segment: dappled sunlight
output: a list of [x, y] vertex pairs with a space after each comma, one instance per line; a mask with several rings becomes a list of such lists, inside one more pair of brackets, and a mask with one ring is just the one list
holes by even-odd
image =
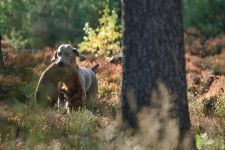
[[[105, 0], [101, 1], [91, 0], [66, 0], [62, 1], [56, 0], [45, 0], [41, 1], [29, 0], [1, 0], [0, 5], [0, 23], [1, 29], [0, 40], [0, 150], [14, 149], [55, 150], [67, 149], [90, 150], [148, 150], [193, 149], [193, 143], [198, 150], [225, 150], [225, 27], [225, 0], [216, 1], [210, 0], [187, 0], [168, 2], [153, 1]], [[143, 89], [126, 89], [125, 93], [121, 93], [130, 81], [122, 77], [122, 75], [129, 74], [129, 80], [133, 77], [126, 66], [130, 67], [138, 76], [142, 77], [139, 69], [147, 73], [146, 79], [153, 79], [156, 75], [164, 77], [149, 84], [144, 80], [131, 81], [135, 86], [143, 84]], [[57, 66], [44, 73], [54, 60], [53, 55], [66, 62], [71, 59], [71, 65], [65, 73]], [[80, 84], [81, 79], [75, 70], [77, 64], [82, 67], [91, 68], [97, 75], [90, 71], [87, 75], [86, 85]], [[178, 82], [182, 84], [182, 88], [186, 89], [187, 99], [190, 119], [185, 114], [182, 106], [186, 106], [186, 95], [183, 95], [185, 101], [172, 93], [180, 93], [179, 87], [175, 87]], [[65, 58], [56, 53], [57, 47], [62, 44], [72, 44], [72, 53], [65, 53]], [[185, 53], [186, 82], [179, 80], [184, 80], [184, 70], [180, 70], [183, 77], [175, 80], [173, 74], [179, 75], [176, 65], [183, 65], [183, 52]], [[143, 62], [154, 68], [163, 62], [156, 70], [161, 70], [162, 72], [155, 72], [148, 68], [143, 67]], [[52, 107], [39, 105], [36, 101], [47, 102], [53, 100]], [[142, 92], [148, 95], [140, 99], [136, 92]], [[77, 58], [73, 63], [74, 56], [82, 56], [78, 53], [83, 53], [83, 61]], [[69, 110], [71, 102], [80, 108]], [[191, 124], [183, 124], [183, 117], [190, 120]], [[170, 77], [160, 74], [165, 71], [169, 72]], [[178, 91], [171, 91], [169, 83]], [[147, 89], [145, 85], [152, 85], [152, 89]], [[139, 55], [130, 57], [129, 52]], [[178, 51], [171, 53], [167, 48]], [[173, 61], [167, 60], [165, 56], [169, 56]], [[67, 74], [74, 73], [69, 77], [63, 77]], [[82, 102], [81, 97], [90, 101]], [[170, 68], [175, 68], [176, 72], [171, 72]], [[93, 80], [87, 76], [97, 76]], [[59, 99], [61, 103], [57, 105], [55, 101]], [[157, 56], [157, 59], [147, 59], [151, 57]], [[126, 119], [124, 111], [129, 112]], [[141, 56], [140, 60], [131, 60]], [[127, 101], [121, 101], [125, 96]], [[61, 80], [66, 80], [62, 85]], [[38, 86], [40, 82], [44, 86]], [[90, 87], [87, 83], [91, 83], [91, 91]], [[92, 96], [86, 96], [93, 92]], [[129, 128], [128, 124], [135, 128]], [[151, 53], [147, 54], [150, 49]]]
[[[179, 135], [177, 124], [177, 120], [167, 121], [166, 117], [170, 117], [170, 110], [173, 105], [172, 101], [172, 97], [163, 83], [158, 83], [158, 91], [152, 91], [151, 95], [154, 100], [154, 107], [148, 108], [144, 108], [137, 114], [141, 131], [136, 136], [129, 136], [120, 131], [121, 114], [120, 111], [120, 90], [122, 67], [120, 64], [110, 64], [107, 59], [101, 58], [88, 58], [87, 61], [78, 62], [79, 66], [91, 67], [98, 63], [100, 65], [97, 71], [97, 76], [99, 83], [99, 89], [96, 101], [90, 106], [91, 110], [83, 110], [77, 113], [73, 113], [74, 117], [70, 117], [57, 110], [44, 110], [41, 114], [39, 106], [28, 111], [29, 102], [33, 101], [33, 95], [38, 79], [43, 71], [49, 63], [54, 50], [47, 48], [36, 52], [28, 52], [25, 54], [15, 51], [5, 51], [4, 53], [7, 57], [6, 61], [7, 69], [0, 76], [1, 86], [0, 91], [6, 93], [0, 95], [2, 100], [0, 113], [4, 122], [3, 127], [4, 133], [1, 129], [1, 138], [3, 141], [7, 140], [6, 145], [12, 144], [9, 140], [20, 139], [21, 142], [14, 146], [18, 148], [24, 147], [26, 142], [25, 137], [30, 139], [31, 144], [39, 148], [44, 148], [51, 147], [55, 144], [62, 148], [65, 147], [65, 143], [75, 146], [80, 144], [83, 138], [83, 134], [88, 134], [86, 145], [95, 145], [104, 142], [103, 147], [122, 149], [146, 149], [146, 147], [164, 148], [169, 146], [172, 148], [177, 142]], [[224, 51], [220, 54], [205, 58], [194, 56], [188, 53], [186, 55], [186, 64], [188, 88], [188, 94], [190, 115], [193, 131], [197, 133], [207, 133], [209, 139], [215, 139], [214, 143], [221, 143], [221, 138], [224, 131], [224, 117], [225, 113], [224, 108], [224, 86], [223, 61], [225, 57]], [[219, 69], [216, 75], [212, 68], [214, 62], [217, 63]], [[19, 137], [10, 138], [16, 133], [19, 128]], [[152, 140], [140, 140], [148, 136]], [[187, 139], [183, 144], [191, 142]], [[49, 143], [44, 143], [47, 137]], [[77, 140], [78, 142], [74, 144], [72, 140]], [[163, 100], [162, 106], [159, 99]], [[132, 106], [136, 112], [135, 105]], [[50, 134], [45, 138], [43, 137], [47, 134]], [[155, 142], [160, 143], [155, 146]], [[57, 138], [61, 136], [65, 138]]]

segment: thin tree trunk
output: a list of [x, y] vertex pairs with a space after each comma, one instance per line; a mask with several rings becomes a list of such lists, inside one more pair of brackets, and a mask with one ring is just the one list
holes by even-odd
[[4, 68], [3, 54], [2, 49], [2, 37], [0, 33], [0, 67], [1, 69]]
[[[183, 42], [183, 33], [181, 11], [181, 0], [123, 0], [123, 32], [124, 38], [123, 40], [124, 50], [122, 86], [121, 96], [122, 104], [122, 113], [124, 122], [129, 126], [135, 129], [139, 128], [137, 113], [146, 107], [157, 108], [155, 102], [159, 97], [158, 102], [162, 106], [165, 100], [161, 98], [162, 91], [160, 94], [159, 84], [161, 84], [170, 92], [172, 107], [170, 113], [171, 118], [176, 118], [178, 123], [181, 140], [190, 130], [191, 126], [189, 117], [186, 88], [185, 65]], [[156, 93], [159, 95], [157, 96], [153, 95]], [[151, 127], [151, 121], [148, 126]]]

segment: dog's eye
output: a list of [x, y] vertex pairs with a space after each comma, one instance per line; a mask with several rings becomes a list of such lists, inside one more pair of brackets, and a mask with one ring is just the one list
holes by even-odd
[[62, 55], [62, 52], [58, 52], [57, 55], [60, 56]]

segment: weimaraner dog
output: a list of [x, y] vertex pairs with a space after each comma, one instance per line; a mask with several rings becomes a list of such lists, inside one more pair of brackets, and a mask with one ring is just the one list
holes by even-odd
[[51, 106], [55, 104], [58, 99], [58, 106], [60, 102], [65, 102], [65, 107], [68, 113], [72, 109], [76, 109], [82, 106], [85, 101], [93, 101], [96, 97], [97, 92], [98, 88], [98, 82], [96, 77], [95, 72], [99, 65], [98, 64], [91, 68], [92, 69], [81, 67], [76, 63], [76, 56], [80, 58], [81, 61], [84, 61], [86, 59], [84, 55], [80, 53], [77, 49], [73, 48], [71, 44], [63, 44], [58, 47], [52, 59], [52, 64], [44, 71], [39, 80], [35, 95], [36, 101], [39, 103], [44, 103]]

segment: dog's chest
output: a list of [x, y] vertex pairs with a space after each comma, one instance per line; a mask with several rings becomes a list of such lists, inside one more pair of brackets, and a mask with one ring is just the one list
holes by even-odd
[[72, 92], [73, 93], [80, 93], [80, 92], [82, 89], [82, 85], [81, 80], [78, 73], [75, 73], [68, 75], [65, 79], [63, 83], [62, 89], [68, 94]]

